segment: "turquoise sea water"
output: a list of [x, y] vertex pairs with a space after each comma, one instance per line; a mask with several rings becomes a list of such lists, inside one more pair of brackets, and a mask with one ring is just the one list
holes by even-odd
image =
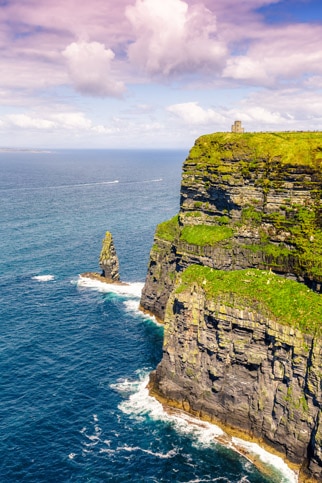
[[[188, 418], [168, 415], [154, 399], [150, 398], [145, 387], [148, 375], [161, 359], [163, 328], [138, 311], [138, 302], [145, 277], [150, 249], [156, 224], [174, 215], [178, 210], [182, 163], [187, 153], [178, 151], [57, 151], [50, 153], [0, 153], [0, 384], [0, 482], [178, 482], [263, 483], [296, 481], [282, 473], [275, 478], [262, 476], [248, 460], [214, 442], [215, 427], [196, 424]], [[120, 263], [121, 278], [130, 284], [124, 288], [105, 287], [79, 278], [82, 272], [97, 271], [102, 239], [106, 230], [112, 231]]]

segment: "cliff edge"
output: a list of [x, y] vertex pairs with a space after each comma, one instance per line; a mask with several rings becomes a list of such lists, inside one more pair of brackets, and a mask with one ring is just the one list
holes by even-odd
[[149, 311], [165, 322], [165, 333], [162, 362], [151, 376], [150, 391], [162, 401], [223, 425], [231, 431], [239, 431], [273, 448], [301, 469], [301, 479], [322, 480], [322, 449], [321, 402], [322, 349], [321, 328], [322, 306], [321, 294], [322, 272], [322, 133], [293, 132], [289, 133], [217, 133], [200, 137], [196, 142], [183, 166], [179, 215], [157, 227], [141, 303], [143, 310]]

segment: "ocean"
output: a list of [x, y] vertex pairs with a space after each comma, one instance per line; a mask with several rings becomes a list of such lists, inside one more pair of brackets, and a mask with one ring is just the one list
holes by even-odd
[[[187, 153], [183, 151], [56, 150], [51, 152], [0, 152], [0, 382], [0, 479], [2, 483], [16, 482], [49, 483], [78, 482], [140, 482], [295, 483], [296, 477], [280, 460], [254, 447], [259, 459], [266, 461], [275, 471], [268, 476], [260, 473], [248, 459], [215, 441], [218, 428], [196, 421], [185, 415], [167, 413], [158, 402], [149, 396], [146, 387], [149, 372], [157, 366], [162, 354], [163, 327], [137, 309], [144, 282], [155, 226], [179, 212], [181, 167]], [[129, 284], [123, 287], [105, 285], [79, 277], [85, 271], [99, 271], [98, 261], [102, 240], [107, 229], [112, 232], [120, 264], [121, 279]]]

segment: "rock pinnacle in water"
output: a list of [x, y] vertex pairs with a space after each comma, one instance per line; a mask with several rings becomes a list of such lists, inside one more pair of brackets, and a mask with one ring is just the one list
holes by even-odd
[[120, 280], [119, 273], [119, 263], [118, 259], [114, 245], [112, 234], [108, 231], [107, 231], [103, 240], [101, 254], [100, 252], [99, 264], [102, 271], [102, 276], [108, 280], [112, 282], [117, 282]]

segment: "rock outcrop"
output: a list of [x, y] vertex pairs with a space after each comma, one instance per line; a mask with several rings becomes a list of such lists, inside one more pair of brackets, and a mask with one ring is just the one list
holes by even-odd
[[99, 265], [102, 271], [102, 276], [109, 282], [114, 283], [120, 281], [119, 270], [119, 263], [118, 259], [114, 245], [112, 234], [108, 231], [107, 231], [104, 238], [102, 243], [102, 247], [99, 260]]
[[[151, 377], [150, 390], [162, 401], [223, 425], [232, 431], [239, 430], [272, 447], [292, 462], [302, 467], [301, 477], [305, 482], [305, 475], [320, 482], [322, 478], [322, 438], [321, 405], [322, 348], [321, 335], [322, 301], [320, 297], [322, 278], [322, 210], [321, 205], [322, 183], [322, 133], [251, 133], [243, 134], [218, 133], [198, 138], [183, 166], [180, 209], [178, 216], [157, 226], [147, 277], [141, 300], [141, 307], [165, 321], [164, 351], [162, 361]], [[265, 279], [256, 288], [253, 282], [259, 273]], [[203, 270], [203, 276], [198, 278], [194, 270], [196, 266]], [[287, 292], [279, 286], [281, 280], [289, 287]], [[267, 293], [266, 287], [276, 290]]]

